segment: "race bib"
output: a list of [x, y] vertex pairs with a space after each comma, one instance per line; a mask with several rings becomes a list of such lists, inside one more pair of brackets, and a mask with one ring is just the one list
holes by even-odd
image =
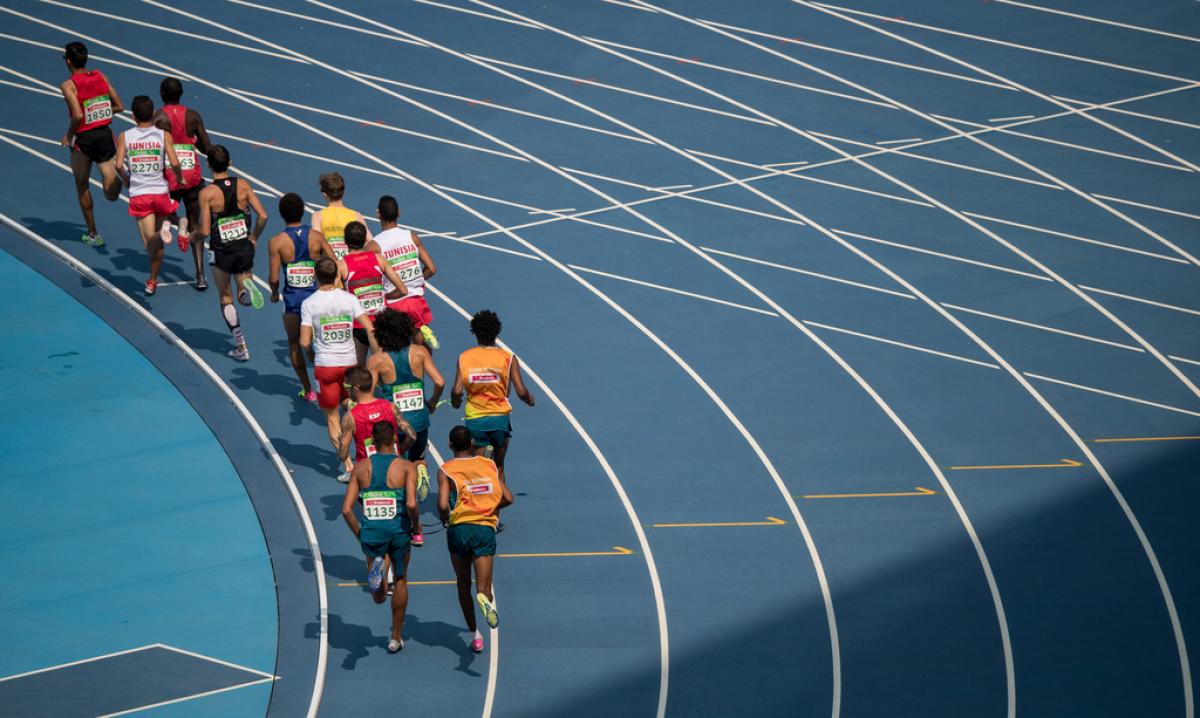
[[348, 248], [345, 242], [344, 237], [340, 235], [326, 237], [327, 241], [334, 253], [336, 259], [343, 259], [348, 253]]
[[162, 151], [146, 149], [148, 150], [132, 150], [129, 154], [130, 171], [135, 174], [162, 174]]
[[382, 284], [371, 284], [354, 288], [354, 293], [365, 311], [369, 314], [374, 315], [379, 313], [385, 308], [385, 296]]
[[476, 495], [493, 493], [493, 488], [492, 483], [488, 482], [486, 483], [470, 484], [466, 486], [467, 492]]
[[83, 101], [84, 121], [84, 125], [107, 120], [111, 120], [112, 116], [111, 98], [107, 95], [100, 95]]
[[425, 406], [424, 389], [423, 383], [408, 383], [404, 384], [393, 385], [392, 394], [392, 402], [403, 412], [421, 411]]
[[416, 279], [422, 276], [422, 270], [419, 259], [414, 253], [393, 258], [389, 260], [389, 264], [403, 282], [407, 283]]
[[352, 323], [350, 314], [320, 317], [318, 321], [321, 341], [326, 344], [333, 344], [349, 342], [352, 338]]
[[288, 287], [300, 289], [315, 287], [315, 262], [310, 260], [290, 263], [286, 266], [285, 280]]
[[364, 440], [364, 451], [368, 459], [377, 453], [377, 451], [374, 445], [373, 438], [369, 437]]
[[175, 144], [174, 148], [182, 169], [189, 170], [196, 168], [196, 154], [191, 144]]
[[490, 369], [473, 369], [468, 371], [468, 383], [475, 384], [497, 384], [501, 382], [500, 374]]
[[248, 238], [249, 234], [245, 215], [240, 213], [237, 215], [217, 219], [218, 236], [221, 242], [231, 242]]
[[371, 491], [362, 493], [363, 513], [366, 520], [390, 520], [395, 518], [397, 514], [397, 499], [394, 491]]

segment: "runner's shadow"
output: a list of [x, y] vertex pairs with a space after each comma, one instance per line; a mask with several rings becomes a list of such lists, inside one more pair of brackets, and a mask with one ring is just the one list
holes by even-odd
[[458, 656], [459, 662], [455, 669], [473, 677], [482, 677], [482, 673], [470, 669], [477, 656], [470, 648], [464, 637], [466, 629], [453, 626], [443, 621], [421, 621], [418, 616], [408, 612], [405, 618], [405, 630], [406, 638], [428, 646], [445, 648]]
[[[362, 581], [366, 579], [367, 570], [365, 562], [361, 556], [322, 554], [322, 561], [326, 576], [346, 582], [353, 581]], [[300, 557], [300, 566], [305, 572], [313, 573], [313, 563], [309, 549], [293, 549], [293, 553]]]
[[[145, 308], [151, 309], [144, 295], [144, 284], [136, 278], [126, 275], [118, 275], [103, 267], [93, 267], [94, 272], [115, 286], [133, 300]], [[81, 277], [81, 285], [86, 286], [91, 283], [86, 279]]]
[[234, 370], [230, 383], [240, 390], [254, 390], [266, 395], [285, 396], [295, 396], [295, 382], [279, 374], [261, 374], [253, 369], [246, 367], [239, 367]]
[[[36, 217], [22, 217], [20, 222], [32, 231], [44, 238], [55, 242], [70, 243], [78, 243], [87, 229], [85, 224], [78, 222], [71, 222], [59, 220], [49, 221]], [[108, 254], [108, 247], [106, 245], [95, 249], [98, 254]]]
[[[328, 617], [328, 643], [331, 648], [347, 651], [341, 663], [343, 669], [353, 670], [359, 660], [368, 656], [370, 647], [377, 647], [386, 650], [387, 636], [376, 636], [369, 627], [344, 622], [339, 614], [330, 613]], [[319, 624], [311, 623], [305, 626], [305, 638], [318, 639]]]
[[326, 521], [332, 521], [341, 516], [341, 507], [344, 500], [344, 493], [339, 494], [327, 494], [321, 499], [324, 509]]
[[232, 340], [228, 333], [215, 331], [211, 329], [196, 327], [186, 327], [175, 322], [166, 322], [167, 327], [194, 349], [209, 351], [224, 356], [229, 348], [232, 348]]
[[305, 467], [324, 477], [329, 477], [329, 482], [340, 487], [332, 478], [342, 471], [332, 448], [329, 444], [327, 439], [322, 438], [322, 446], [316, 446], [309, 444], [294, 444], [284, 438], [272, 436], [270, 440], [282, 458], [289, 464]]
[[[139, 275], [148, 274], [149, 268], [148, 259], [144, 250], [137, 250], [126, 248], [118, 248], [111, 257], [112, 264], [118, 271], [130, 271]], [[174, 254], [166, 253], [159, 274], [159, 282], [190, 281], [194, 279], [183, 272], [178, 262], [179, 254], [176, 250]]]

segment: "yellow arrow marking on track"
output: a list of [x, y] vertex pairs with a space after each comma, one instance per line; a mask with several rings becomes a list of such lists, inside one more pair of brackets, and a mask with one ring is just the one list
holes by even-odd
[[938, 492], [922, 487], [917, 486], [913, 492], [873, 493], [824, 494], [822, 495], [804, 495], [796, 498], [813, 499], [836, 499], [859, 498], [892, 497], [928, 496], [937, 494]]
[[544, 553], [497, 554], [501, 558], [521, 558], [544, 557], [580, 557], [603, 556], [632, 555], [635, 552], [630, 549], [618, 546], [614, 546], [612, 551], [584, 552]]
[[1108, 438], [1094, 439], [1092, 443], [1114, 443], [1137, 442], [1166, 441], [1200, 440], [1200, 436], [1166, 436], [1164, 437], [1140, 437], [1118, 438]]
[[652, 524], [651, 526], [657, 528], [703, 527], [737, 527], [760, 526], [777, 526], [786, 525], [788, 522], [784, 520], [768, 516], [766, 521], [750, 522], [724, 522], [702, 523], [672, 523]]
[[1083, 466], [1082, 462], [1064, 458], [1059, 463], [1047, 464], [1005, 465], [956, 466], [948, 467], [952, 470], [997, 470], [1020, 469], [1061, 468], [1071, 468]]

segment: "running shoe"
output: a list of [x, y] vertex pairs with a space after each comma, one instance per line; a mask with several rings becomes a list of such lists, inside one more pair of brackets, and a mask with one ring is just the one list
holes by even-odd
[[92, 235], [84, 233], [81, 238], [82, 242], [90, 246], [97, 247], [104, 246], [105, 242], [100, 234]]
[[420, 327], [420, 333], [431, 350], [436, 350], [440, 348], [440, 343], [429, 325], [424, 325]]
[[344, 484], [349, 483], [351, 476], [351, 471], [344, 471], [337, 476], [337, 481]]
[[152, 296], [156, 293], [157, 281], [155, 280], [147, 280], [145, 284], [144, 291], [146, 296]]
[[375, 557], [369, 570], [368, 575], [368, 587], [373, 592], [377, 592], [382, 584], [383, 579], [382, 570], [384, 561], [382, 557]]
[[317, 396], [314, 390], [310, 390], [305, 392], [302, 388], [299, 393], [299, 397], [303, 399], [305, 402], [312, 403], [317, 403]]
[[167, 221], [163, 221], [159, 232], [159, 236], [164, 245], [169, 244], [172, 242], [171, 224]]
[[387, 651], [390, 653], [394, 653], [398, 652], [403, 649], [404, 645], [403, 640], [390, 639], [387, 646]]
[[506, 529], [506, 525], [502, 522], [498, 522], [497, 528], [496, 529], [496, 533], [498, 534], [502, 532]]
[[424, 538], [422, 533], [413, 533], [411, 539], [411, 543], [413, 547], [423, 547], [424, 543]]
[[494, 454], [494, 446], [489, 444], [484, 447], [483, 454], [482, 454], [485, 458], [492, 459]]
[[186, 217], [183, 217], [180, 221], [178, 227], [178, 244], [180, 251], [186, 253], [190, 247], [190, 237], [188, 233], [188, 221]]
[[477, 654], [482, 653], [483, 649], [483, 641], [482, 637], [476, 637], [470, 642], [470, 647], [473, 652]]
[[229, 351], [226, 355], [237, 361], [242, 362], [246, 362], [250, 360], [250, 354], [246, 345], [241, 345]]
[[423, 502], [428, 497], [430, 486], [430, 478], [425, 464], [417, 464], [417, 476], [416, 494], [419, 502]]
[[256, 309], [261, 309], [264, 305], [264, 299], [263, 295], [251, 277], [247, 277], [242, 280], [242, 285], [249, 296], [251, 305]]
[[201, 273], [196, 279], [194, 284], [194, 288], [198, 291], [203, 291], [207, 290], [208, 286], [205, 275]]
[[498, 614], [494, 605], [481, 591], [476, 596], [477, 601], [489, 627], [495, 629], [498, 625]]

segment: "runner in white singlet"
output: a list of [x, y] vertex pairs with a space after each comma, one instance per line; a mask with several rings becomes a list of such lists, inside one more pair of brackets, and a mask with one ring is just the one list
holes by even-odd
[[[406, 313], [412, 318], [415, 331], [414, 341], [424, 341], [430, 350], [438, 349], [439, 343], [430, 326], [432, 315], [424, 296], [426, 280], [436, 275], [436, 266], [416, 232], [398, 227], [399, 208], [393, 196], [382, 196], [379, 201], [377, 213], [383, 230], [374, 239], [374, 249], [368, 244], [368, 248], [381, 253], [392, 269], [406, 285], [407, 293], [401, 298], [387, 303], [389, 307]], [[384, 277], [384, 292], [389, 292], [396, 287]]]

